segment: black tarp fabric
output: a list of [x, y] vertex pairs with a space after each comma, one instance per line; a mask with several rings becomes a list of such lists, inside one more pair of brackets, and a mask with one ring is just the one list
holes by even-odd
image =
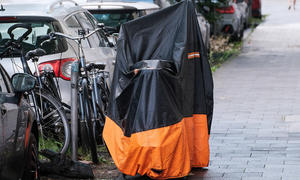
[[[120, 31], [117, 46], [117, 56], [111, 92], [108, 115], [104, 129], [104, 138], [115, 162], [119, 169], [126, 174], [132, 175], [138, 173], [142, 175], [146, 174], [153, 178], [161, 178], [180, 177], [186, 175], [188, 169], [194, 164], [183, 162], [184, 166], [177, 174], [172, 171], [171, 163], [163, 160], [172, 156], [164, 154], [166, 146], [171, 147], [170, 143], [176, 143], [175, 148], [181, 147], [187, 154], [180, 152], [183, 159], [188, 155], [191, 162], [194, 156], [193, 139], [200, 137], [192, 131], [202, 131], [205, 142], [200, 142], [199, 146], [206, 151], [204, 156], [209, 156], [208, 141], [213, 111], [213, 81], [205, 47], [203, 43], [194, 7], [192, 1], [185, 1], [154, 13], [123, 24]], [[143, 160], [143, 155], [149, 158], [161, 158], [160, 162]], [[208, 157], [204, 157], [205, 163], [194, 163], [198, 166], [206, 166]], [[138, 153], [141, 158], [134, 160], [131, 153]], [[183, 138], [187, 140], [190, 147], [185, 147]], [[149, 132], [156, 135], [156, 139], [149, 137]], [[201, 129], [195, 127], [198, 122], [202, 123]], [[158, 148], [150, 151], [160, 153], [151, 153], [146, 148]], [[136, 167], [127, 163], [137, 163]], [[173, 155], [177, 155], [173, 150]]]

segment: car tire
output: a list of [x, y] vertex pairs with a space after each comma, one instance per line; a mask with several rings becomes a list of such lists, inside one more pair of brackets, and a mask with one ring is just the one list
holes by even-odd
[[238, 41], [242, 41], [244, 34], [244, 28], [241, 28], [240, 32], [239, 33], [239, 37]]
[[244, 33], [243, 28], [239, 28], [241, 29], [239, 30], [233, 34], [231, 36], [229, 40], [231, 42], [241, 41], [243, 37], [243, 31]]
[[207, 57], [209, 61], [210, 59], [210, 42], [208, 42], [207, 51]]
[[40, 179], [39, 170], [38, 150], [38, 145], [37, 140], [33, 134], [31, 132], [28, 146], [28, 152], [26, 157], [26, 162], [23, 175], [22, 180], [38, 180]]
[[258, 20], [259, 18], [261, 21], [262, 17], [262, 15], [261, 12], [258, 16]]
[[232, 42], [238, 41], [239, 35], [236, 31], [235, 33], [231, 35], [229, 41]]

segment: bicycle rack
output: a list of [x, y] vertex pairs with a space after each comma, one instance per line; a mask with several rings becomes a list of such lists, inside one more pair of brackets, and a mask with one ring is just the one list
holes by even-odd
[[72, 156], [72, 160], [76, 162], [78, 159], [78, 107], [78, 97], [77, 99], [78, 91], [78, 87], [77, 80], [78, 82], [79, 65], [78, 61], [74, 61], [72, 64], [71, 71], [71, 114], [71, 144], [72, 144], [71, 148]]

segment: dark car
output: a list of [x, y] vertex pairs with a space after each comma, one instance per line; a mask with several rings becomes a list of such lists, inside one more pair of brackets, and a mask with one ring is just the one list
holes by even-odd
[[252, 0], [252, 16], [257, 18], [261, 18], [262, 17], [261, 10], [261, 0]]
[[22, 73], [18, 73], [13, 76], [11, 82], [8, 75], [2, 66], [0, 64], [0, 180], [17, 180], [21, 179], [26, 180], [38, 179], [39, 176], [38, 171], [38, 135], [36, 122], [34, 113], [29, 103], [23, 97], [24, 92], [33, 88], [36, 80], [32, 76]]

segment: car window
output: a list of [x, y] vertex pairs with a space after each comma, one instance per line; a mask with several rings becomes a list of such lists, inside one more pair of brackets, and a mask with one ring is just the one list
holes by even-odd
[[[52, 54], [54, 54], [64, 52], [67, 50], [67, 45], [65, 41], [65, 40], [60, 39], [54, 40], [50, 42], [45, 43], [41, 43], [45, 40], [45, 35], [49, 34], [48, 33], [56, 31], [61, 32], [60, 28], [56, 27], [58, 23], [51, 19], [37, 19], [30, 17], [22, 17], [18, 18], [13, 22], [0, 22], [0, 54], [5, 48], [1, 48], [6, 42], [10, 40], [10, 36], [7, 32], [8, 28], [18, 23], [22, 23], [31, 25], [32, 29], [32, 31], [28, 36], [22, 43], [22, 46], [25, 52], [25, 53], [29, 51], [37, 48], [41, 48], [45, 50], [47, 54], [47, 55]], [[23, 35], [26, 30], [22, 28], [18, 28], [13, 31], [14, 37], [14, 39], [16, 39]], [[11, 57], [18, 57], [21, 55], [17, 53], [14, 54], [13, 55], [11, 54], [7, 56]]]
[[[84, 30], [89, 30], [91, 31], [95, 29], [95, 25], [94, 27], [93, 25], [89, 19], [86, 15], [85, 13], [81, 12], [82, 13], [78, 13], [75, 15], [78, 20], [82, 26]], [[92, 34], [94, 35], [91, 35], [88, 39], [91, 47], [99, 47], [100, 42], [99, 40], [99, 36], [98, 38], [97, 34]]]
[[[106, 39], [108, 38], [103, 36], [105, 36], [104, 33], [100, 33], [99, 31], [95, 34], [97, 34], [99, 42], [99, 47], [109, 47], [109, 46], [108, 42], [109, 43]], [[96, 27], [97, 27], [98, 22], [90, 13], [86, 13], [86, 15], [89, 19], [95, 28]]]
[[90, 11], [97, 20], [98, 22], [103, 23], [104, 23], [105, 26], [108, 26], [116, 29], [118, 33], [119, 29], [120, 31], [120, 26], [125, 23], [136, 18], [141, 16], [145, 14], [145, 11], [143, 11], [143, 13], [136, 10], [120, 10], [110, 11], [106, 11], [90, 10]]
[[0, 93], [8, 93], [7, 87], [6, 86], [5, 79], [3, 77], [2, 73], [0, 73]]
[[[65, 20], [66, 24], [72, 32], [72, 34], [77, 36], [78, 34], [78, 30], [82, 30], [83, 29], [75, 16], [76, 15], [73, 15], [69, 17]], [[89, 47], [90, 47], [90, 46], [87, 40], [83, 40], [82, 42], [82, 46], [86, 48]]]

